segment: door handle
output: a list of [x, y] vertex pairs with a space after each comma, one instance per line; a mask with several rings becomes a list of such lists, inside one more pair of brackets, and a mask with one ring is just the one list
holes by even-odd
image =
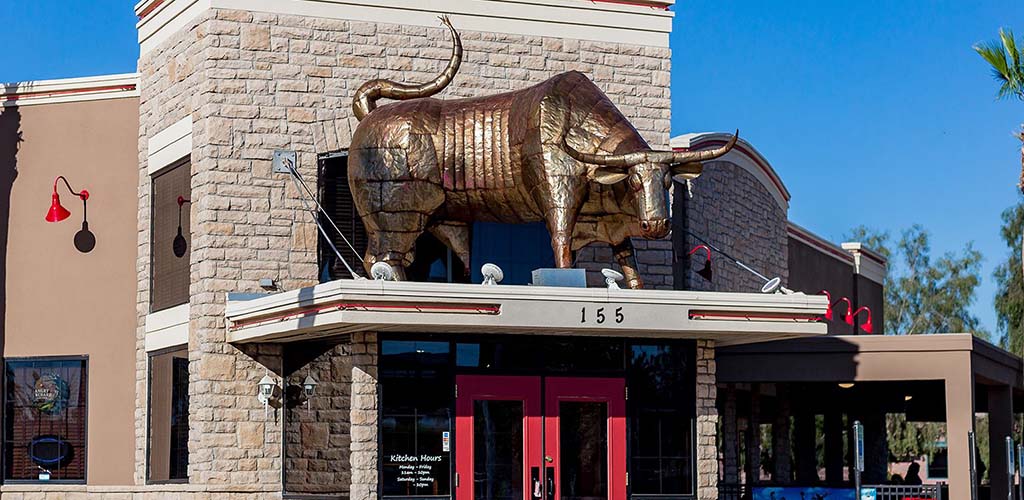
[[531, 467], [531, 498], [538, 499], [543, 499], [543, 484], [541, 478], [541, 473], [539, 467]]
[[555, 500], [555, 471], [554, 467], [546, 467], [546, 500]]

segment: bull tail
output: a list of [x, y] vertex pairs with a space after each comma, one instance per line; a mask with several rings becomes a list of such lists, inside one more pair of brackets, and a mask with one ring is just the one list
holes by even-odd
[[375, 79], [364, 84], [357, 90], [353, 99], [352, 109], [357, 119], [361, 120], [376, 108], [376, 101], [382, 98], [403, 100], [426, 97], [436, 94], [446, 88], [454, 78], [461, 64], [463, 49], [460, 36], [453, 26], [448, 16], [441, 16], [441, 20], [450, 30], [453, 37], [453, 46], [452, 55], [447, 66], [444, 71], [430, 82], [416, 85], [405, 84], [383, 79]]

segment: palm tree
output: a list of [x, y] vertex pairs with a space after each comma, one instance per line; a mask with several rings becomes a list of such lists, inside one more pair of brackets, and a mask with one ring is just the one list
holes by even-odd
[[[1001, 99], [1013, 97], [1024, 102], [1024, 50], [1018, 49], [1018, 44], [1011, 30], [1007, 29], [999, 29], [1000, 40], [976, 44], [973, 49], [992, 67], [994, 78], [1001, 84], [996, 97]], [[1022, 130], [1015, 135], [1022, 141], [1021, 156], [1021, 173], [1018, 187], [1024, 194], [1024, 125]], [[1024, 316], [1018, 326], [1017, 335], [1021, 335], [1024, 330]], [[1022, 245], [1021, 263], [1024, 267], [1024, 245]], [[1007, 336], [1012, 337], [1014, 332], [1008, 328]], [[1014, 345], [1011, 340], [1007, 345]]]
[[[1000, 40], [976, 44], [973, 49], [986, 61], [991, 65], [995, 79], [1001, 84], [997, 94], [998, 99], [1013, 98], [1024, 101], [1024, 50], [1018, 49], [1016, 40], [1011, 30], [1007, 29], [999, 29]], [[1024, 193], [1024, 146], [1022, 146], [1022, 167], [1019, 187]], [[1024, 130], [1016, 135], [1024, 142]]]

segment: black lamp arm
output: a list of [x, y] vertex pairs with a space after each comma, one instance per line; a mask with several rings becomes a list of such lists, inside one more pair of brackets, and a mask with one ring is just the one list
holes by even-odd
[[57, 191], [58, 181], [63, 181], [68, 190], [73, 194], [85, 201], [88, 199], [89, 195], [88, 191], [84, 190], [77, 192], [71, 187], [67, 179], [62, 175], [55, 179], [53, 188], [55, 193]]

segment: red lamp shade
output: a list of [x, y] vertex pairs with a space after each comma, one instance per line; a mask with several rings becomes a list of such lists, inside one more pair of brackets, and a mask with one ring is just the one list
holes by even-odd
[[706, 253], [706, 257], [703, 268], [696, 272], [707, 281], [711, 282], [713, 278], [713, 270], [711, 262], [711, 251], [709, 247], [702, 244], [703, 245], [698, 245], [691, 249], [687, 256], [691, 256], [699, 250], [704, 250]]
[[818, 293], [824, 294], [826, 296], [828, 303], [827, 309], [825, 313], [824, 318], [829, 321], [832, 321], [834, 316], [833, 308], [833, 304], [831, 300], [831, 294], [826, 290], [822, 290]]
[[870, 308], [867, 306], [863, 306], [858, 309], [852, 314], [847, 317], [851, 318], [851, 319], [863, 311], [866, 311], [868, 316], [866, 321], [859, 326], [865, 333], [872, 334], [873, 332], [872, 314]]
[[59, 196], [55, 190], [52, 196], [51, 206], [45, 218], [47, 222], [59, 222], [68, 218], [72, 214], [66, 208], [61, 205]]
[[71, 187], [67, 180], [64, 176], [59, 176], [54, 180], [53, 187], [51, 206], [45, 218], [46, 222], [59, 222], [68, 218], [72, 214], [66, 208], [61, 205], [58, 193], [58, 182], [63, 181], [69, 191], [83, 201], [83, 206], [89, 197], [89, 193], [86, 189], [76, 193]]

